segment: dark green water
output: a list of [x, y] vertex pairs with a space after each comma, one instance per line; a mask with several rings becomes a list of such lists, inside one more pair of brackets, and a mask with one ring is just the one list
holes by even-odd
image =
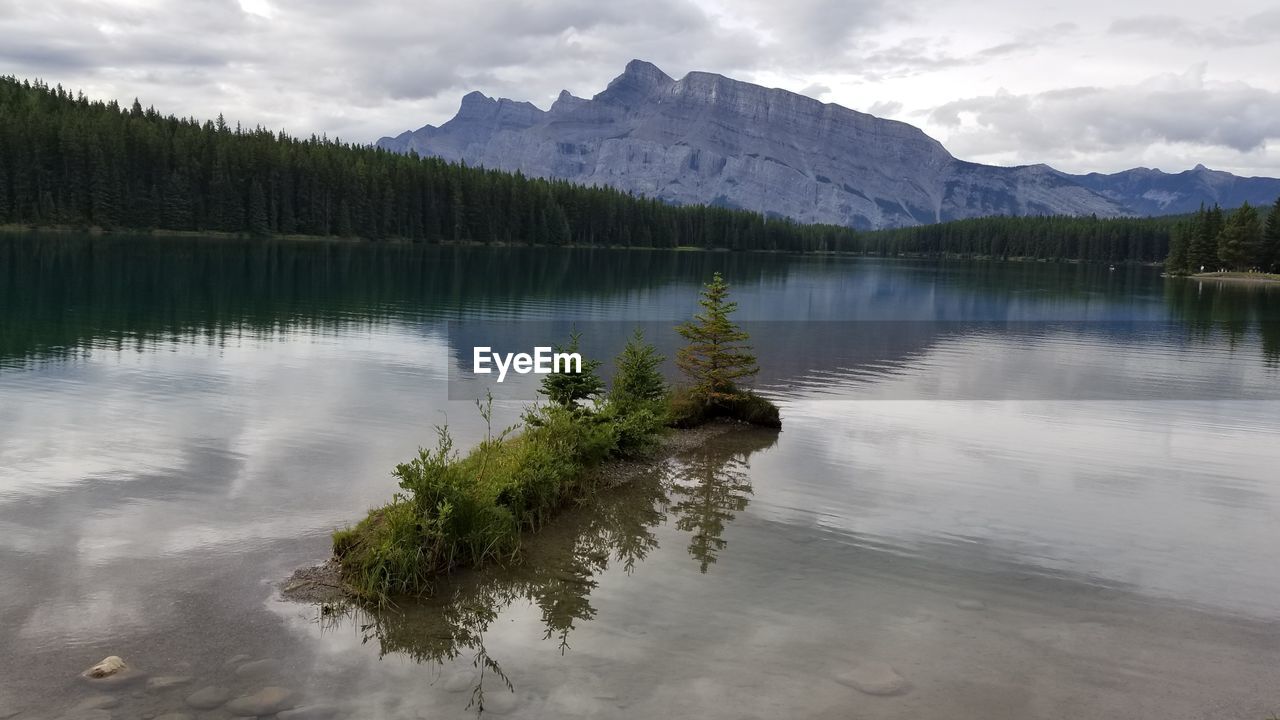
[[[75, 675], [113, 653], [153, 676], [191, 676], [177, 688], [124, 687], [95, 717], [131, 718], [187, 711], [186, 695], [209, 684], [239, 696], [275, 684], [340, 718], [462, 718], [481, 687], [486, 713], [515, 717], [1262, 718], [1280, 710], [1280, 479], [1280, 288], [1164, 280], [1154, 269], [1062, 265], [906, 262], [716, 253], [455, 249], [327, 243], [257, 243], [42, 236], [0, 236], [0, 678], [0, 717], [72, 717], [71, 708], [98, 694]], [[783, 406], [784, 432], [731, 434], [660, 464], [630, 486], [571, 512], [529, 545], [525, 565], [451, 580], [437, 598], [394, 615], [330, 614], [277, 599], [280, 580], [327, 555], [327, 534], [395, 492], [389, 472], [446, 420], [463, 447], [483, 436], [457, 339], [535, 340], [571, 321], [606, 347], [642, 324], [654, 333], [694, 311], [698, 285], [718, 269], [731, 281], [765, 366], [759, 385]], [[848, 674], [888, 664], [911, 686], [896, 696], [867, 695]], [[519, 381], [499, 395], [499, 424], [516, 419], [524, 402]], [[236, 655], [273, 659], [237, 672]]]

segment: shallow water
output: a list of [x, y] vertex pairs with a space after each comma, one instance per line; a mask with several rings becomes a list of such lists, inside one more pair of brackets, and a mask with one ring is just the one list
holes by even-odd
[[[708, 253], [454, 249], [321, 243], [204, 242], [43, 236], [0, 237], [0, 677], [0, 717], [60, 717], [104, 692], [110, 707], [79, 716], [131, 718], [176, 711], [220, 719], [228, 710], [194, 711], [185, 697], [209, 684], [237, 697], [274, 684], [294, 691], [293, 705], [318, 705], [355, 718], [437, 718], [489, 714], [514, 717], [1263, 718], [1280, 711], [1280, 484], [1274, 469], [1280, 457], [1280, 288], [1163, 280], [1154, 269], [1022, 264], [909, 262]], [[733, 286], [766, 368], [759, 384], [783, 406], [784, 432], [733, 434], [653, 467], [652, 475], [568, 514], [529, 545], [524, 566], [457, 578], [431, 601], [396, 614], [327, 613], [278, 600], [279, 583], [294, 569], [326, 557], [328, 534], [395, 491], [389, 472], [446, 420], [463, 447], [485, 432], [450, 338], [540, 332], [569, 318], [607, 346], [641, 323], [653, 333], [694, 310], [698, 282], [722, 269]], [[193, 678], [172, 688], [91, 688], [77, 673], [113, 653], [149, 675]], [[908, 684], [889, 697], [864, 693], [857, 677], [885, 664]], [[524, 402], [520, 383], [499, 393], [497, 425], [513, 421]]]

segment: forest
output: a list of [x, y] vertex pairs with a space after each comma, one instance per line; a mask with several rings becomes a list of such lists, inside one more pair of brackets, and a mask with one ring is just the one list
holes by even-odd
[[1246, 203], [1233, 211], [1225, 212], [1219, 207], [1204, 208], [1175, 224], [1172, 231], [1169, 253], [1165, 263], [1167, 271], [1173, 274], [1191, 274], [1214, 271], [1256, 272], [1273, 273], [1280, 269], [1280, 197], [1263, 219], [1259, 209]]
[[[832, 225], [809, 225], [748, 211], [709, 206], [676, 206], [607, 188], [583, 186], [406, 155], [320, 136], [300, 138], [264, 129], [164, 115], [135, 101], [129, 107], [90, 99], [59, 87], [4, 76], [0, 81], [0, 226], [94, 228], [106, 230], [216, 232], [263, 238], [282, 235], [411, 240], [415, 242], [675, 248], [855, 253], [886, 256], [952, 256], [1112, 262], [1161, 262], [1169, 254], [1173, 236], [1198, 221], [1194, 218], [986, 217], [917, 227], [861, 232]], [[1253, 226], [1245, 223], [1246, 245], [1252, 247]]]
[[114, 102], [95, 102], [57, 87], [0, 77], [0, 224], [227, 232], [257, 236], [294, 235], [408, 239], [429, 243], [462, 242], [595, 246], [599, 245], [784, 250], [835, 250], [849, 247], [854, 231], [834, 226], [807, 225], [719, 207], [677, 207], [610, 189], [585, 187], [403, 155], [315, 136], [302, 139], [260, 128], [231, 127], [222, 117], [208, 122], [162, 115], [136, 101], [127, 109]]

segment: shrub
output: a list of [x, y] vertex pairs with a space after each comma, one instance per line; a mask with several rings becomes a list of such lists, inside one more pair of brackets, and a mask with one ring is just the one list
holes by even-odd
[[446, 428], [440, 428], [435, 449], [420, 449], [417, 457], [396, 467], [394, 472], [402, 490], [388, 505], [375, 509], [355, 527], [333, 533], [333, 548], [348, 585], [363, 599], [386, 602], [391, 595], [420, 593], [430, 589], [431, 578], [459, 567], [511, 559], [519, 550], [520, 532], [539, 528], [567, 499], [588, 488], [592, 469], [611, 457], [645, 447], [662, 426], [645, 408], [623, 414], [607, 405], [600, 411], [552, 404], [528, 410], [521, 434], [506, 432], [486, 439], [467, 455], [459, 458]]

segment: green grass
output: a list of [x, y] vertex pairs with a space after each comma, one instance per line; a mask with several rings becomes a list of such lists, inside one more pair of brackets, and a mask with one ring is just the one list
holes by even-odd
[[456, 568], [512, 559], [519, 551], [520, 533], [537, 529], [572, 496], [590, 489], [594, 469], [608, 459], [638, 453], [655, 443], [663, 428], [664, 416], [650, 407], [638, 406], [624, 412], [607, 404], [595, 410], [550, 405], [528, 412], [522, 429], [489, 438], [465, 455], [456, 454], [447, 429], [441, 428], [435, 449], [420, 449], [418, 457], [395, 467], [401, 490], [389, 504], [374, 509], [355, 526], [333, 533], [333, 548], [346, 584], [359, 598], [385, 604], [393, 595], [427, 593], [433, 578]]

